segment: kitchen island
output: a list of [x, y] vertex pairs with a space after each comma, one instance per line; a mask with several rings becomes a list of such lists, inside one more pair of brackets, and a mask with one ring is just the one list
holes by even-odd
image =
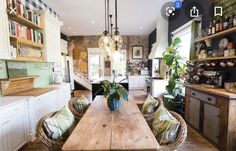
[[186, 89], [185, 98], [185, 120], [193, 127], [210, 141], [218, 148], [221, 150], [235, 151], [236, 146], [235, 142], [236, 138], [236, 114], [235, 116], [236, 110], [236, 94], [230, 93], [225, 90], [226, 89], [220, 88], [207, 88], [203, 86], [194, 84], [185, 85]]
[[[92, 100], [93, 98], [93, 101], [97, 94], [98, 95], [103, 95], [103, 90], [101, 86], [100, 81], [106, 80], [110, 82], [112, 82], [114, 77], [112, 76], [103, 76], [98, 79], [93, 81], [92, 84]], [[129, 82], [127, 78], [128, 77], [121, 76], [119, 76], [115, 78], [115, 82], [120, 83], [128, 92], [129, 90]], [[124, 79], [126, 80], [123, 80]]]

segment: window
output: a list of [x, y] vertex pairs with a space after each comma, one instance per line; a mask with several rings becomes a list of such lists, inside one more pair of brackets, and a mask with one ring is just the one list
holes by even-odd
[[112, 70], [114, 70], [116, 74], [116, 75], [120, 75], [125, 76], [126, 74], [126, 50], [121, 50], [118, 52], [114, 52], [112, 56]]
[[182, 56], [185, 60], [189, 60], [190, 56], [191, 39], [191, 29], [192, 25], [191, 23], [193, 22], [191, 22], [184, 25], [172, 33], [174, 37], [179, 37], [181, 40], [182, 41], [181, 46], [178, 50], [180, 52], [181, 58]]

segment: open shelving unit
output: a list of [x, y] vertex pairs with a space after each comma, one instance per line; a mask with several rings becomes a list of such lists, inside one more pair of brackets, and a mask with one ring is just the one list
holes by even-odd
[[[206, 41], [207, 40], [211, 40], [215, 38], [221, 37], [231, 33], [236, 32], [236, 27], [232, 27], [232, 28], [222, 31], [212, 35], [201, 38], [195, 39], [194, 42], [196, 44], [200, 42]], [[226, 57], [211, 57], [203, 59], [195, 59], [191, 60], [191, 62], [206, 61], [220, 60], [231, 59], [236, 59], [236, 56], [228, 56]]]
[[[28, 39], [15, 36], [10, 34], [10, 44], [16, 48], [16, 58], [12, 58], [11, 60], [18, 61], [32, 61], [41, 62], [45, 61], [45, 57], [44, 59], [45, 53], [45, 47], [43, 43], [36, 42]], [[42, 33], [43, 38], [45, 34], [44, 21], [44, 17], [45, 15], [43, 11], [40, 11], [28, 10], [34, 13], [40, 14], [40, 25], [38, 25], [32, 21], [18, 14], [8, 12], [8, 18], [13, 21], [17, 22], [17, 23], [26, 27], [26, 28], [30, 28], [41, 33]], [[22, 53], [21, 48], [25, 49], [24, 51], [26, 52]], [[31, 34], [31, 39], [33, 39], [32, 36]]]

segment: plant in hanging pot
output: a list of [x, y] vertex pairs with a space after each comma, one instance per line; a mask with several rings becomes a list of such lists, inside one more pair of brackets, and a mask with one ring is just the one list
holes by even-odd
[[124, 79], [117, 83], [116, 83], [114, 79], [113, 82], [110, 82], [106, 80], [100, 82], [103, 90], [103, 95], [106, 97], [107, 101], [108, 108], [112, 111], [117, 111], [119, 110], [121, 101], [128, 101], [128, 93], [126, 89], [121, 85], [119, 83], [126, 79]]
[[178, 108], [182, 105], [184, 93], [184, 85], [183, 87], [184, 80], [183, 75], [185, 74], [186, 68], [185, 60], [180, 55], [178, 49], [179, 48], [181, 43], [181, 39], [179, 38], [175, 38], [172, 40], [172, 44], [163, 52], [163, 59], [170, 70], [170, 76], [168, 84], [166, 87], [166, 89], [168, 92], [168, 94], [164, 94], [164, 105], [170, 110], [177, 111]]

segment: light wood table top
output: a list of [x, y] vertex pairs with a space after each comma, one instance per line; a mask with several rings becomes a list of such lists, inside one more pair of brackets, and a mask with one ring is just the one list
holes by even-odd
[[97, 96], [92, 103], [82, 118], [65, 143], [62, 149], [64, 151], [107, 151], [111, 150], [122, 151], [155, 151], [160, 147], [154, 136], [151, 130], [148, 126], [140, 111], [131, 96], [128, 102], [122, 102], [119, 112], [112, 112], [108, 109], [105, 97]]

